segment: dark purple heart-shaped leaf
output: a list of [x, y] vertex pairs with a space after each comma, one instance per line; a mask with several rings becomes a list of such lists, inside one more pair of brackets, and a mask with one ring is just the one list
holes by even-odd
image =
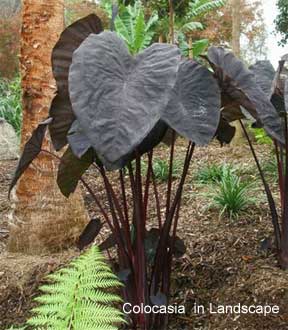
[[117, 276], [121, 282], [126, 283], [129, 279], [130, 273], [131, 275], [131, 270], [129, 269], [122, 269], [124, 270], [120, 270], [117, 274]]
[[33, 161], [39, 154], [41, 151], [42, 146], [48, 124], [49, 125], [53, 119], [49, 118], [44, 121], [38, 125], [38, 126], [33, 132], [31, 137], [27, 142], [24, 147], [22, 154], [19, 161], [15, 172], [9, 188], [9, 196], [11, 191], [19, 179], [25, 171]]
[[90, 142], [89, 140], [84, 133], [80, 125], [79, 124], [78, 120], [75, 120], [72, 125], [68, 133], [67, 138], [74, 155], [80, 158], [88, 151], [88, 149], [92, 147]]
[[[106, 250], [113, 247], [117, 244], [117, 240], [114, 234], [115, 233], [111, 233], [99, 246], [99, 248], [101, 251]], [[124, 229], [122, 227], [120, 230], [120, 234], [122, 237], [124, 233]]]
[[235, 57], [233, 53], [227, 51], [219, 47], [210, 47], [208, 51], [208, 59], [213, 69], [221, 87], [222, 93], [227, 94], [233, 101], [246, 108], [255, 119], [261, 121], [267, 133], [277, 140], [283, 142], [283, 137], [280, 119], [270, 100], [257, 84], [254, 74], [249, 70], [245, 66], [240, 60]]
[[224, 106], [222, 110], [221, 111], [221, 115], [228, 123], [233, 121], [245, 118], [240, 106], [231, 105], [227, 104], [229, 105]]
[[160, 143], [163, 139], [168, 129], [168, 125], [163, 121], [159, 120], [150, 132], [140, 144], [137, 149], [140, 155], [142, 155], [150, 151]]
[[173, 253], [176, 259], [177, 258], [181, 258], [186, 252], [186, 250], [187, 250], [184, 242], [183, 239], [180, 238], [176, 236], [174, 243]]
[[[147, 260], [149, 264], [153, 264], [153, 263], [156, 253], [159, 241], [161, 232], [158, 228], [151, 228], [145, 235], [145, 239], [144, 243], [145, 245], [145, 255]], [[179, 258], [183, 256], [186, 251], [186, 247], [183, 240], [177, 236], [176, 236], [174, 241], [173, 254], [176, 258]], [[169, 244], [172, 244], [172, 238], [170, 235], [169, 240]]]
[[94, 161], [95, 159], [95, 154], [92, 148], [87, 151], [81, 158], [77, 158], [73, 153], [70, 147], [69, 147], [62, 156], [58, 169], [57, 179], [57, 183], [61, 191], [64, 196], [69, 197], [70, 194], [74, 192], [81, 177]]
[[284, 73], [284, 78], [282, 75], [284, 68], [285, 62], [284, 60], [280, 60], [278, 64], [278, 67], [273, 80], [272, 85], [272, 95], [276, 93], [277, 94], [283, 94], [284, 86], [285, 74]]
[[134, 58], [129, 53], [124, 41], [111, 32], [104, 32], [98, 35], [90, 35], [74, 53], [69, 75], [69, 89], [73, 110], [81, 126], [100, 158], [112, 163], [131, 153], [145, 138], [160, 119], [161, 114], [167, 105], [171, 91], [175, 84], [180, 58], [180, 51], [174, 46], [166, 44], [155, 44], [145, 50]]
[[229, 122], [226, 119], [221, 116], [218, 128], [217, 129], [215, 136], [222, 146], [225, 142], [225, 144], [229, 144], [232, 140], [235, 134], [236, 128], [230, 125], [229, 126]]
[[171, 94], [171, 98], [161, 118], [172, 128], [181, 135], [197, 144], [202, 145], [209, 143], [214, 136], [218, 125], [220, 114], [220, 90], [216, 81], [208, 69], [194, 61], [188, 60], [183, 60], [179, 68], [176, 84]]
[[279, 63], [278, 68], [274, 77], [274, 78], [272, 86], [272, 92], [271, 101], [280, 116], [282, 116], [287, 110], [287, 108], [285, 104], [285, 95], [286, 83], [288, 79], [288, 71], [285, 65], [285, 60], [280, 60]]
[[[137, 148], [138, 154], [142, 155], [151, 150], [161, 142], [168, 128], [167, 124], [160, 120], [156, 124], [155, 126], [140, 144]], [[124, 168], [128, 162], [132, 161], [136, 156], [135, 151], [129, 154], [122, 157], [118, 160], [112, 163], [108, 161], [103, 157], [101, 157], [101, 161], [107, 170], [111, 171]], [[84, 141], [86, 141], [88, 147], [88, 140], [85, 140], [85, 137], [81, 135], [78, 139], [83, 138], [83, 147], [84, 145]], [[73, 149], [71, 143], [75, 144], [75, 141], [70, 140], [68, 135], [69, 143]], [[76, 150], [77, 152], [82, 150]]]
[[103, 225], [101, 222], [102, 221], [98, 218], [94, 218], [96, 219], [91, 219], [89, 223], [86, 226], [79, 238], [77, 243], [77, 247], [81, 250], [82, 250], [88, 245], [93, 242], [99, 233]]
[[69, 99], [61, 96], [57, 94], [52, 101], [49, 112], [49, 116], [53, 118], [52, 122], [49, 126], [49, 131], [54, 148], [58, 151], [64, 147], [67, 143], [67, 135], [70, 128], [75, 119], [75, 116], [72, 110], [71, 104]]
[[167, 299], [166, 295], [160, 292], [159, 292], [154, 296], [150, 296], [151, 303], [154, 305], [158, 306], [162, 306], [162, 305], [166, 306], [167, 304]]
[[275, 74], [276, 73], [274, 68], [270, 61], [266, 60], [261, 60], [263, 61], [258, 61], [253, 65], [249, 66], [249, 70], [252, 71], [255, 76], [256, 82], [257, 84], [262, 90], [269, 99], [270, 99], [272, 90], [272, 84]]
[[97, 34], [103, 31], [101, 20], [94, 14], [91, 14], [79, 20], [78, 20], [68, 27], [62, 32], [58, 41], [54, 47], [52, 53], [52, 66], [54, 78], [55, 78], [59, 94], [68, 96], [68, 80], [69, 70], [72, 60], [73, 53], [88, 36], [92, 33]]
[[102, 24], [99, 18], [96, 15], [92, 14], [75, 22], [64, 30], [61, 35], [52, 52], [52, 67], [58, 90], [56, 95], [53, 100], [49, 112], [49, 116], [53, 118], [53, 123], [50, 125], [49, 130], [54, 148], [58, 151], [67, 144], [67, 134], [75, 118], [70, 101], [68, 89], [68, 81], [69, 69], [72, 62], [72, 57], [73, 53], [88, 36], [92, 33], [96, 34], [103, 31]]
[[285, 101], [283, 97], [283, 95], [281, 95], [274, 93], [271, 98], [271, 102], [277, 111], [280, 117], [281, 116], [285, 113]]
[[144, 242], [145, 246], [145, 255], [147, 260], [149, 264], [153, 264], [154, 259], [155, 257], [158, 244], [159, 240], [160, 230], [157, 228], [152, 228], [146, 233]]
[[273, 238], [270, 236], [271, 237], [267, 237], [262, 240], [260, 244], [260, 250], [263, 251], [268, 251], [273, 249]]

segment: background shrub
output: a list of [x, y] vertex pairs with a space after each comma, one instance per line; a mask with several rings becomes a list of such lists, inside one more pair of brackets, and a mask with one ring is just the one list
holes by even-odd
[[12, 125], [16, 132], [19, 137], [20, 135], [22, 120], [22, 115], [21, 94], [21, 90], [20, 79], [21, 78], [17, 77], [11, 81], [5, 80], [0, 81], [0, 118], [4, 118], [8, 123]]

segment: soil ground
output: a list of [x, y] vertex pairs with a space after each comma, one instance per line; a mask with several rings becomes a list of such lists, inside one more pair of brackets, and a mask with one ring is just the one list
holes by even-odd
[[[178, 236], [184, 239], [187, 249], [185, 255], [174, 263], [172, 283], [172, 302], [185, 306], [186, 314], [170, 317], [170, 329], [226, 330], [288, 330], [288, 273], [278, 268], [273, 248], [265, 248], [262, 242], [273, 235], [269, 211], [263, 190], [252, 158], [247, 146], [233, 147], [226, 146], [222, 148], [214, 144], [205, 148], [197, 148], [185, 187], [185, 191], [179, 225]], [[16, 162], [0, 162], [0, 329], [4, 330], [13, 324], [20, 324], [28, 317], [33, 298], [38, 294], [37, 287], [45, 281], [45, 275], [59, 267], [79, 253], [75, 248], [58, 254], [38, 256], [30, 256], [7, 253], [6, 248], [9, 231], [8, 227], [10, 206], [7, 196], [8, 187]], [[250, 191], [256, 201], [236, 219], [232, 220], [225, 215], [219, 217], [219, 211], [210, 207], [210, 200], [206, 193], [212, 189], [196, 180], [198, 171], [209, 163], [232, 163], [244, 179], [254, 183]], [[265, 316], [253, 314], [211, 314], [207, 309], [210, 303], [217, 305], [235, 305], [240, 303], [246, 305], [278, 305], [280, 310], [279, 314]], [[268, 164], [270, 157], [270, 147], [266, 145], [257, 145], [257, 151], [263, 164]], [[91, 215], [97, 214], [89, 197], [85, 193], [85, 201]], [[195, 313], [195, 304], [205, 306], [204, 313]], [[183, 147], [180, 141], [177, 159], [183, 159]], [[158, 152], [160, 157], [167, 155], [166, 147], [161, 147]], [[163, 184], [159, 191], [164, 193], [165, 185]], [[273, 174], [269, 180], [273, 186]], [[149, 218], [156, 216], [152, 211]], [[89, 181], [94, 182], [92, 176]]]

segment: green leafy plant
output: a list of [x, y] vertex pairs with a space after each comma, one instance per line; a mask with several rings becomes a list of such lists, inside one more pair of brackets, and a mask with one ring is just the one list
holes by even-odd
[[117, 324], [123, 323], [123, 314], [114, 305], [121, 302], [121, 298], [116, 294], [112, 293], [112, 289], [122, 286], [122, 285], [106, 263], [98, 247], [93, 246], [86, 252], [70, 263], [68, 267], [63, 268], [52, 274], [46, 277], [51, 283], [41, 286], [40, 290], [44, 293], [35, 299], [40, 305], [32, 310], [33, 315], [26, 323], [25, 327], [19, 329], [11, 328], [17, 330], [25, 329], [28, 327], [37, 330], [65, 330], [69, 329], [74, 330], [118, 330]]
[[273, 144], [273, 142], [272, 140], [267, 134], [263, 128], [251, 128], [251, 130], [250, 131], [254, 134], [256, 142], [259, 144], [269, 144], [269, 145]]
[[209, 195], [212, 199], [211, 207], [212, 205], [220, 209], [220, 215], [226, 213], [231, 218], [237, 217], [241, 211], [244, 211], [253, 201], [249, 194], [249, 191], [251, 187], [251, 184], [241, 181], [241, 178], [236, 175], [232, 170], [227, 167], [223, 167], [222, 177], [218, 184], [215, 185]]
[[[189, 44], [190, 38], [192, 41], [191, 33], [196, 31], [205, 29], [205, 26], [201, 23], [200, 19], [206, 14], [211, 11], [216, 10], [224, 6], [227, 0], [197, 0], [189, 2], [188, 8], [186, 10], [184, 15], [175, 15], [174, 24], [175, 22], [174, 30], [175, 36], [179, 44], [179, 46], [183, 55], [187, 57], [190, 52], [190, 47], [192, 46], [193, 53], [193, 57], [197, 57], [203, 53], [207, 49], [209, 42], [207, 39], [196, 40]], [[157, 28], [161, 34], [168, 36], [170, 31], [169, 22], [169, 17], [170, 16], [166, 15], [160, 18], [157, 24]], [[177, 3], [175, 6], [175, 12], [177, 12]]]
[[200, 168], [196, 176], [197, 181], [204, 184], [211, 183], [216, 183], [221, 181], [227, 169], [232, 172], [236, 172], [235, 171], [231, 165], [221, 164], [210, 164], [208, 165]]
[[280, 33], [281, 37], [280, 44], [285, 45], [287, 44], [288, 40], [288, 4], [286, 0], [277, 0], [276, 4], [278, 9], [278, 14], [274, 22], [276, 26], [276, 32]]
[[262, 166], [263, 170], [267, 175], [273, 182], [277, 182], [279, 179], [278, 170], [278, 166], [276, 158], [274, 157], [275, 158], [270, 158], [264, 162]]
[[[136, 54], [150, 45], [152, 41], [155, 31], [154, 26], [158, 19], [158, 15], [154, 12], [152, 12], [147, 21], [145, 15], [144, 8], [141, 1], [136, 1], [134, 5], [122, 6], [117, 17], [115, 19], [115, 29], [117, 33], [126, 43], [129, 49], [132, 54]], [[111, 11], [111, 6], [106, 4], [105, 7], [109, 15]]]
[[16, 132], [18, 136], [20, 135], [22, 120], [21, 90], [20, 78], [18, 77], [13, 80], [9, 81], [5, 80], [0, 81], [0, 118], [4, 118], [8, 123], [12, 125]]
[[[153, 162], [153, 170], [156, 181], [157, 180], [160, 182], [167, 182], [169, 178], [169, 167], [170, 169], [169, 163], [167, 160], [163, 160], [158, 158], [155, 158]], [[180, 161], [175, 160], [175, 161], [172, 168], [172, 178], [176, 178], [180, 176], [181, 175], [181, 171], [182, 165]]]

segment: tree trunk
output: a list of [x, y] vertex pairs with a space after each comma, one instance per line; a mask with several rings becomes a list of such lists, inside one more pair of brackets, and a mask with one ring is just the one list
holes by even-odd
[[[7, 249], [12, 252], [23, 252], [29, 254], [37, 254], [58, 251], [71, 245], [75, 241], [83, 227], [87, 222], [88, 218], [80, 191], [77, 191], [68, 201], [60, 192], [56, 183], [57, 160], [46, 154], [40, 154], [30, 167], [21, 178], [17, 187], [16, 194], [13, 222], [10, 227], [10, 236]], [[64, 0], [23, 0], [22, 15], [21, 48], [21, 55], [20, 59], [23, 97], [23, 123], [21, 135], [21, 143], [22, 147], [30, 136], [33, 129], [37, 126], [39, 122], [47, 117], [51, 100], [55, 92], [55, 84], [51, 69], [51, 52], [64, 26]], [[50, 140], [46, 139], [42, 148], [51, 150]]]
[[193, 40], [191, 35], [189, 35], [188, 38], [188, 43], [189, 51], [188, 55], [189, 59], [193, 59]]
[[232, 0], [232, 49], [235, 55], [235, 56], [240, 57], [240, 43], [241, 27], [241, 23], [240, 19], [241, 15], [240, 16], [241, 6], [241, 0]]
[[[241, 19], [240, 11], [241, 13], [241, 0], [233, 0], [231, 1], [232, 9], [232, 50], [235, 55], [236, 56], [240, 58], [241, 56], [240, 46], [241, 26], [241, 22], [240, 17]], [[231, 143], [231, 145], [238, 145], [242, 144], [244, 140], [244, 136], [241, 125], [238, 121], [236, 121], [231, 124], [236, 128], [236, 130], [235, 135]]]

